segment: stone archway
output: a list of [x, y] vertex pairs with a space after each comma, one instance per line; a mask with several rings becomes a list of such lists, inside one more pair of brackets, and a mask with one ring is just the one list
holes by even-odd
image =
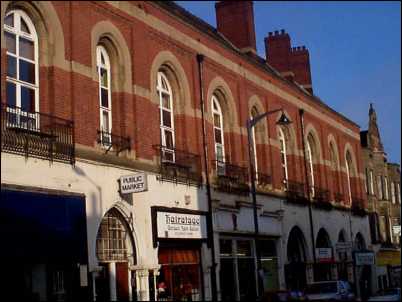
[[95, 287], [97, 300], [118, 300], [124, 301], [131, 300], [133, 293], [131, 286], [131, 275], [130, 266], [136, 265], [137, 258], [134, 240], [128, 223], [124, 217], [117, 208], [112, 208], [103, 217], [98, 230], [96, 245], [96, 254], [99, 262], [99, 266], [102, 268], [95, 281]]
[[298, 226], [294, 226], [290, 231], [287, 243], [287, 263], [285, 266], [285, 276], [286, 284], [288, 289], [297, 289], [302, 290], [306, 285], [306, 263], [307, 259], [306, 254], [306, 241], [304, 235], [302, 231]]

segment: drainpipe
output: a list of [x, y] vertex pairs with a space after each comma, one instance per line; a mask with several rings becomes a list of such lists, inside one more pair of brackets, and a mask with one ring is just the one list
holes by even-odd
[[212, 260], [211, 271], [211, 281], [212, 301], [217, 301], [217, 289], [216, 270], [215, 247], [214, 241], [213, 220], [212, 200], [210, 184], [208, 170], [209, 172], [208, 161], [208, 155], [206, 127], [205, 112], [205, 105], [203, 87], [203, 65], [204, 55], [200, 54], [197, 54], [197, 57], [199, 76], [200, 100], [202, 119], [203, 144], [204, 166], [206, 177], [206, 190], [208, 206], [208, 239], [211, 251]]
[[[304, 124], [304, 109], [299, 109], [300, 121], [301, 125], [301, 129], [302, 143], [304, 159], [304, 166], [306, 182], [307, 190], [307, 195], [309, 202], [308, 204], [309, 214], [310, 229], [312, 245], [312, 250], [313, 260], [314, 266], [316, 263], [315, 246], [314, 233], [313, 222], [312, 209], [310, 191], [309, 186], [310, 188], [309, 182], [306, 158], [305, 139], [304, 140], [305, 135]], [[313, 277], [314, 275], [314, 267], [313, 269]], [[314, 281], [314, 276], [313, 279]]]

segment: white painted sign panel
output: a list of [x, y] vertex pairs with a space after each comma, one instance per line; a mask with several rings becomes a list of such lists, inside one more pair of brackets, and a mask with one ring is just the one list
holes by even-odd
[[80, 265], [80, 286], [83, 287], [87, 287], [88, 285], [88, 269], [87, 265]]
[[207, 232], [206, 215], [201, 215], [187, 214], [158, 211], [157, 214], [157, 234], [158, 238], [164, 238], [187, 239], [207, 239]]
[[340, 252], [347, 251], [352, 249], [352, 243], [350, 242], [339, 242], [335, 244], [336, 251]]
[[139, 173], [137, 174], [136, 174], [125, 176], [120, 177], [120, 190], [121, 194], [126, 194], [131, 193], [140, 192], [148, 190], [147, 183], [147, 178], [145, 173]]
[[361, 252], [359, 253], [355, 253], [355, 262], [357, 266], [364, 265], [373, 265], [375, 262], [374, 253], [370, 252], [366, 253], [365, 252]]
[[401, 226], [399, 225], [394, 225], [393, 227], [393, 231], [394, 235], [400, 235], [401, 231]]
[[316, 248], [316, 257], [319, 262], [327, 262], [332, 260], [332, 248]]

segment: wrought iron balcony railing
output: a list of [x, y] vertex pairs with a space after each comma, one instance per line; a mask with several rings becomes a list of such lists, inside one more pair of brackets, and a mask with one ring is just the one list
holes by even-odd
[[240, 166], [235, 165], [227, 161], [214, 160], [212, 166], [215, 170], [216, 179], [215, 184], [217, 190], [225, 192], [243, 195], [248, 194], [250, 189], [248, 183], [248, 169]]
[[351, 208], [352, 214], [356, 215], [357, 216], [364, 216], [368, 215], [368, 213], [364, 205], [364, 200], [360, 198], [352, 196], [352, 204]]
[[202, 182], [201, 163], [200, 156], [186, 151], [176, 149], [172, 149], [159, 145], [153, 145], [154, 148], [158, 153], [160, 160], [159, 171], [160, 175], [158, 178], [161, 180], [173, 181], [177, 183], [183, 183], [196, 185], [201, 186]]
[[27, 157], [29, 156], [57, 161], [73, 163], [75, 162], [74, 130], [74, 126], [72, 121], [56, 117], [51, 115], [33, 111], [26, 111], [21, 108], [2, 103], [1, 106], [1, 150], [6, 152], [25, 155]]
[[259, 172], [257, 172], [256, 175], [256, 183], [259, 187], [260, 186], [264, 187], [270, 184], [272, 184], [272, 180], [271, 175], [266, 174]]
[[341, 203], [345, 201], [345, 197], [344, 194], [337, 192], [335, 193], [334, 194], [334, 201], [337, 203]]
[[313, 205], [318, 208], [320, 208], [326, 210], [330, 210], [332, 209], [332, 205], [330, 202], [330, 194], [329, 190], [321, 188], [317, 186], [311, 186], [310, 189], [310, 195], [313, 201], [314, 201]]
[[131, 141], [129, 137], [124, 137], [116, 135], [112, 133], [101, 130], [98, 130], [98, 142], [102, 147], [106, 149], [106, 153], [110, 151], [111, 150], [115, 151], [117, 155], [121, 152], [125, 150], [130, 150], [131, 148]]
[[307, 197], [305, 187], [306, 187], [304, 183], [298, 182], [291, 180], [287, 179], [285, 183], [285, 189], [287, 196], [287, 201], [290, 202], [300, 204], [308, 204], [309, 202], [308, 198]]

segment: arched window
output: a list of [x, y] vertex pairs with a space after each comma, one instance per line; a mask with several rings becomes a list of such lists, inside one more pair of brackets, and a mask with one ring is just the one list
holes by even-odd
[[110, 146], [112, 142], [111, 138], [112, 126], [112, 113], [111, 90], [111, 66], [109, 56], [106, 50], [102, 45], [97, 45], [97, 66], [99, 86], [99, 93], [100, 115], [101, 142], [102, 145], [108, 147]]
[[12, 10], [6, 14], [4, 21], [4, 36], [6, 44], [7, 65], [6, 86], [6, 96], [8, 116], [7, 121], [17, 127], [26, 128], [33, 130], [39, 130], [39, 121], [38, 116], [34, 113], [39, 111], [39, 83], [38, 60], [38, 37], [33, 23], [26, 13], [21, 10]]
[[280, 126], [278, 129], [278, 133], [280, 145], [281, 160], [281, 164], [283, 173], [283, 182], [285, 186], [287, 186], [288, 178], [287, 158], [287, 153], [286, 138], [282, 128]]
[[348, 193], [350, 205], [352, 202], [352, 195], [351, 178], [353, 164], [352, 163], [352, 159], [351, 155], [349, 151], [347, 151], [346, 156], [346, 169], [347, 177]]
[[222, 110], [217, 97], [214, 94], [212, 97], [212, 108], [214, 127], [215, 154], [216, 161], [217, 165], [217, 175], [225, 175], [225, 163], [224, 136], [223, 121], [223, 117]]
[[[252, 126], [252, 131], [253, 149], [254, 166], [255, 170], [255, 178], [257, 182], [258, 180], [258, 159], [257, 152], [256, 133], [256, 124], [253, 128]], [[258, 116], [258, 111], [256, 107], [254, 106], [251, 111], [251, 115], [250, 119], [252, 119]]]
[[158, 72], [157, 81], [157, 92], [159, 97], [160, 105], [160, 123], [161, 135], [162, 155], [164, 161], [175, 162], [175, 155], [174, 151], [175, 147], [174, 123], [173, 110], [173, 96], [171, 86], [167, 78], [163, 72]]
[[336, 150], [334, 145], [333, 142], [329, 142], [330, 161], [332, 173], [332, 186], [334, 194], [335, 200], [339, 202], [340, 200], [341, 202], [340, 198], [336, 197], [339, 192], [339, 183], [337, 170], [338, 164], [336, 153]]
[[315, 145], [313, 136], [310, 133], [307, 138], [307, 147], [306, 145], [307, 151], [307, 155], [308, 171], [308, 175], [310, 182], [310, 188], [311, 196], [313, 197], [315, 193], [314, 186], [315, 186], [314, 173], [314, 169], [313, 158], [315, 157], [314, 150]]

